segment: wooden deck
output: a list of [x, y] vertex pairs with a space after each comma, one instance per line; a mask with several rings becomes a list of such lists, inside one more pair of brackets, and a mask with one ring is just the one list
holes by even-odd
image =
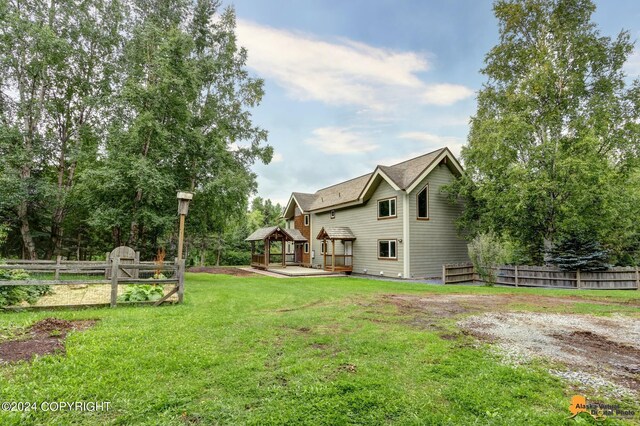
[[338, 254], [334, 255], [327, 253], [323, 254], [324, 258], [324, 270], [332, 272], [342, 272], [351, 273], [353, 270], [353, 255], [340, 255]]

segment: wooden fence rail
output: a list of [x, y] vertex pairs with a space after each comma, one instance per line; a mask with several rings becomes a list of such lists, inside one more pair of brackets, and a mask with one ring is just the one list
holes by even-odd
[[[176, 284], [172, 289], [154, 304], [158, 305], [168, 300], [173, 294], [177, 294], [178, 303], [183, 303], [184, 288], [185, 260], [159, 263], [151, 262], [121, 263], [119, 257], [100, 262], [63, 261], [59, 258], [55, 261], [26, 261], [8, 260], [0, 265], [0, 270], [24, 270], [32, 274], [42, 274], [50, 276], [42, 279], [10, 280], [0, 280], [0, 286], [65, 285], [111, 285], [110, 306], [114, 308], [117, 304], [118, 285], [126, 284]], [[141, 272], [151, 272], [165, 273], [168, 277], [156, 278], [139, 278]], [[81, 278], [61, 279], [61, 274], [68, 275], [85, 275]]]
[[[640, 270], [636, 267], [617, 267], [602, 271], [564, 271], [555, 267], [539, 266], [507, 265], [489, 267], [495, 275], [495, 284], [511, 286], [580, 289], [640, 289]], [[484, 282], [476, 272], [471, 263], [461, 263], [457, 264], [444, 264], [442, 270], [442, 279], [444, 284], [448, 284], [468, 282]]]

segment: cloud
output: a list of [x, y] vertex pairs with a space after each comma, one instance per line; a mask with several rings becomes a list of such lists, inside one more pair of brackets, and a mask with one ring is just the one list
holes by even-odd
[[347, 128], [333, 127], [323, 127], [314, 129], [310, 138], [305, 141], [306, 144], [315, 147], [321, 151], [328, 154], [343, 154], [360, 153], [374, 151], [380, 147], [376, 144], [369, 141], [367, 137], [357, 132], [354, 132]]
[[279, 163], [283, 161], [284, 159], [283, 155], [281, 153], [277, 152], [276, 151], [273, 155], [271, 162], [272, 163]]
[[441, 105], [450, 105], [466, 98], [473, 96], [474, 92], [465, 86], [450, 84], [435, 84], [427, 87], [423, 94], [423, 101], [428, 104]]
[[248, 65], [265, 78], [272, 80], [285, 89], [288, 95], [297, 100], [314, 100], [333, 105], [354, 105], [374, 110], [386, 109], [390, 103], [406, 103], [407, 98], [413, 98], [413, 102], [440, 105], [449, 105], [472, 95], [472, 91], [464, 86], [449, 84], [428, 85], [419, 78], [418, 74], [429, 70], [430, 64], [424, 54], [408, 51], [404, 52], [375, 47], [348, 39], [324, 40], [310, 34], [274, 28], [238, 19], [237, 33], [240, 44], [249, 49]]
[[640, 77], [640, 50], [635, 49], [633, 53], [629, 57], [625, 64], [624, 69], [628, 76], [633, 79]]
[[[459, 157], [461, 149], [465, 142], [463, 138], [450, 136], [442, 136], [424, 132], [415, 131], [411, 132], [405, 132], [398, 135], [399, 138], [417, 141], [424, 143], [429, 149], [436, 149], [444, 147], [448, 147], [456, 157]], [[427, 151], [421, 153], [423, 154]]]

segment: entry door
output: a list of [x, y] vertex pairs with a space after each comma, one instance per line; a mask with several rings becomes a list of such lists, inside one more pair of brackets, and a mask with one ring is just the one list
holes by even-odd
[[[352, 246], [353, 242], [351, 241], [345, 241], [344, 244], [345, 255], [349, 255], [349, 256], [353, 254], [352, 250]], [[352, 263], [352, 258], [350, 257], [345, 257], [345, 266], [353, 266]]]
[[297, 243], [295, 245], [295, 251], [294, 262], [299, 263], [303, 262], [302, 261], [302, 258], [303, 244]]

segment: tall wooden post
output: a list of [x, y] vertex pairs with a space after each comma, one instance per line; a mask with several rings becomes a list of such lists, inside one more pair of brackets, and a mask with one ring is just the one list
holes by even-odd
[[185, 264], [185, 260], [179, 260], [177, 264], [178, 286], [178, 303], [182, 303], [183, 302], [184, 292], [184, 284]]
[[637, 265], [635, 269], [636, 285], [636, 290], [640, 290], [640, 270], [638, 266]]
[[577, 269], [576, 274], [576, 284], [578, 289], [580, 289], [582, 287], [580, 271], [581, 270]]
[[270, 239], [266, 239], [268, 240], [265, 240], [265, 269], [268, 269], [268, 267], [270, 263]]
[[58, 255], [56, 259], [56, 264], [55, 275], [54, 279], [57, 280], [59, 280], [60, 270], [62, 255]]
[[180, 216], [179, 223], [179, 230], [178, 251], [178, 259], [181, 260], [183, 255], [183, 247], [184, 233], [185, 215], [181, 214]]
[[323, 239], [324, 250], [323, 251], [324, 258], [323, 265], [323, 269], [326, 270], [327, 264], [326, 265], [326, 260], [328, 248], [326, 240], [326, 239], [327, 238]]
[[104, 278], [106, 279], [104, 280], [109, 279], [110, 265], [109, 267], [110, 257], [110, 252], [106, 252], [105, 257], [105, 262], [106, 264]]
[[335, 241], [336, 240], [332, 239], [332, 272], [335, 272]]
[[285, 238], [283, 234], [281, 246], [282, 260], [282, 266], [283, 268], [286, 267], [286, 263], [285, 259], [286, 255], [285, 246]]
[[[138, 251], [136, 251], [134, 257], [134, 263], [135, 265], [139, 265], [140, 263], [140, 252]], [[133, 278], [138, 279], [139, 277], [140, 269], [136, 268], [132, 270], [133, 274]]]
[[118, 280], [119, 268], [119, 258], [115, 257], [112, 261], [111, 270], [111, 297], [110, 304], [111, 308], [116, 307], [117, 301]]
[[518, 265], [515, 265], [515, 270], [514, 268], [515, 274], [515, 286], [518, 287], [519, 285]]

